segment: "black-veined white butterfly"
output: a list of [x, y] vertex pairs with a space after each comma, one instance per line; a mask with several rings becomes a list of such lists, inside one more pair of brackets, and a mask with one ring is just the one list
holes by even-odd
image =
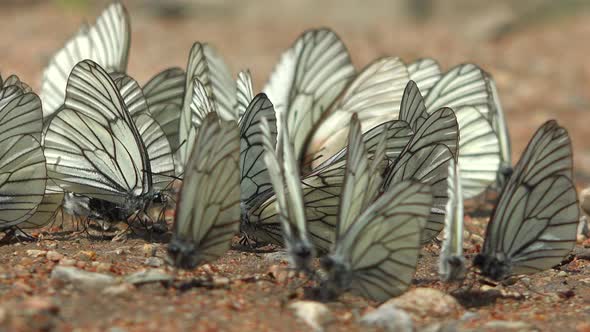
[[157, 74], [146, 83], [143, 87], [143, 92], [153, 118], [158, 122], [165, 133], [171, 147], [172, 151], [176, 152], [179, 144], [178, 132], [179, 128], [179, 122], [183, 99], [185, 91], [186, 77], [184, 70], [177, 68], [169, 68]]
[[307, 233], [307, 223], [304, 205], [303, 193], [300, 180], [300, 174], [295, 157], [293, 144], [290, 139], [285, 114], [278, 113], [278, 120], [283, 128], [278, 139], [276, 150], [272, 140], [271, 128], [265, 117], [261, 119], [260, 131], [262, 132], [262, 142], [264, 150], [264, 159], [276, 197], [275, 208], [279, 216], [283, 238], [283, 242], [288, 252], [292, 267], [299, 271], [311, 271], [312, 260], [315, 256], [315, 251]]
[[68, 77], [74, 66], [84, 59], [91, 59], [110, 72], [126, 72], [130, 43], [130, 26], [128, 13], [123, 5], [118, 2], [114, 2], [105, 9], [98, 18], [95, 24], [91, 26], [83, 25], [75, 36], [68, 41], [65, 46], [54, 55], [44, 71], [40, 96], [43, 103], [43, 113], [45, 121], [49, 121], [54, 113], [63, 106]]
[[0, 205], [0, 229], [4, 229], [18, 225], [31, 217], [42, 200], [45, 191], [46, 181], [46, 170], [45, 159], [40, 141], [42, 129], [42, 110], [40, 98], [24, 83], [19, 80], [17, 76], [12, 75], [4, 81], [0, 77], [0, 196], [2, 197]]
[[210, 45], [195, 42], [189, 53], [183, 99], [178, 122], [178, 154], [176, 164], [178, 176], [182, 174], [182, 170], [191, 152], [197, 130], [206, 114], [213, 111], [217, 112], [221, 119], [228, 121], [232, 120], [237, 121], [236, 107], [236, 84], [223, 60]]
[[[328, 252], [333, 245], [336, 225], [338, 216], [338, 207], [345, 173], [347, 149], [346, 147], [340, 151], [322, 164], [315, 170], [301, 179], [304, 203], [307, 220], [307, 226], [310, 239], [319, 252]], [[371, 156], [377, 152], [378, 144], [383, 134], [385, 134], [385, 154], [388, 161], [379, 164], [379, 172], [383, 172], [390, 163], [397, 158], [412, 137], [412, 132], [407, 123], [400, 121], [388, 121], [362, 134], [363, 141], [367, 149], [367, 153]], [[249, 209], [245, 224], [246, 233], [261, 241], [282, 244], [281, 228], [276, 211], [274, 207], [277, 198], [272, 192], [267, 195], [260, 195], [260, 201]]]
[[373, 61], [355, 77], [346, 88], [341, 97], [335, 103], [331, 104], [306, 140], [306, 151], [303, 151], [302, 162], [308, 169], [314, 169], [337, 152], [345, 148], [351, 113], [358, 114], [364, 133], [382, 123], [393, 120], [398, 118], [400, 104], [404, 88], [408, 81], [408, 73], [405, 65], [399, 58], [388, 57]]
[[77, 64], [70, 75], [66, 89], [65, 107], [55, 115], [48, 128], [45, 138], [45, 149], [49, 177], [64, 190], [95, 199], [93, 210], [102, 207], [106, 208], [105, 213], [125, 219], [133, 213], [144, 208], [146, 203], [153, 199], [154, 195], [150, 162], [146, 147], [121, 94], [108, 73], [92, 60], [84, 60]]
[[454, 112], [448, 108], [442, 108], [430, 114], [426, 112], [423, 100], [416, 84], [411, 80], [407, 85], [402, 99], [400, 113], [400, 120], [408, 123], [414, 133], [411, 139], [400, 155], [388, 169], [384, 177], [383, 187], [384, 191], [402, 181], [412, 179], [422, 182], [431, 186], [433, 197], [433, 206], [423, 234], [423, 239], [426, 243], [439, 233], [443, 227], [448, 196], [447, 187], [448, 165], [452, 159], [456, 159], [459, 140], [458, 124]]
[[[266, 139], [272, 147], [276, 146], [277, 135], [275, 111], [272, 104], [265, 94], [261, 93], [256, 96], [248, 105], [239, 121], [240, 133], [240, 168], [241, 178], [240, 183], [241, 191], [242, 215], [247, 216], [249, 210], [257, 205], [272, 192], [272, 187], [270, 175], [263, 157], [264, 153], [264, 140]], [[260, 126], [262, 118], [266, 119], [268, 137], [265, 138]]]
[[444, 235], [439, 260], [439, 275], [442, 281], [452, 281], [464, 279], [466, 274], [465, 259], [463, 255], [463, 228], [464, 218], [463, 201], [461, 179], [458, 168], [453, 158], [449, 164], [448, 176], [447, 180], [448, 186], [448, 200], [446, 208], [446, 212], [444, 230]]
[[346, 174], [340, 198], [335, 244], [329, 255], [322, 257], [321, 265], [326, 274], [320, 285], [320, 291], [328, 296], [337, 295], [346, 290], [351, 290], [373, 300], [384, 301], [405, 291], [409, 285], [414, 274], [421, 246], [421, 234], [431, 207], [432, 197], [428, 185], [412, 181], [400, 182], [377, 198], [381, 176], [378, 165], [384, 156], [384, 136], [381, 140], [381, 147], [377, 149], [374, 158], [370, 160], [362, 139], [360, 123], [355, 113], [351, 121], [346, 159]]
[[442, 74], [436, 61], [429, 59], [421, 59], [409, 66], [410, 77], [417, 80], [416, 82], [424, 98], [424, 102], [427, 112], [431, 113], [444, 106], [452, 108], [455, 113], [461, 134], [458, 164], [462, 178], [464, 200], [478, 195], [491, 185], [501, 186], [505, 175], [506, 169], [510, 169], [510, 145], [504, 117], [495, 86], [493, 81], [489, 75], [476, 65], [470, 64], [461, 64]]
[[551, 120], [542, 125], [533, 136], [516, 166], [512, 175], [502, 191], [497, 205], [487, 226], [483, 250], [474, 258], [474, 266], [478, 268], [484, 276], [498, 280], [517, 274], [530, 274], [548, 269], [557, 264], [571, 251], [576, 241], [576, 232], [579, 219], [579, 210], [576, 190], [573, 182], [572, 155], [571, 141], [566, 130], [558, 125], [556, 121]]
[[238, 232], [240, 217], [239, 159], [240, 148], [238, 127], [234, 121], [222, 121], [214, 111], [205, 116], [202, 127], [199, 131], [195, 143], [195, 148], [190, 157], [186, 169], [182, 187], [178, 201], [172, 239], [168, 247], [168, 252], [171, 261], [175, 266], [180, 268], [191, 269], [205, 262], [211, 261], [223, 255], [230, 247], [232, 237]]
[[[305, 142], [322, 115], [342, 92], [355, 73], [348, 51], [342, 41], [333, 31], [324, 28], [306, 31], [296, 40], [292, 47], [283, 53], [279, 62], [274, 69], [267, 84], [263, 89], [278, 113], [282, 112], [286, 115], [291, 139], [294, 145], [296, 158], [301, 159]], [[279, 124], [278, 131], [282, 129]]]
[[152, 174], [152, 179], [153, 187], [155, 192], [160, 192], [166, 189], [170, 183], [175, 173], [175, 170], [172, 151], [167, 136], [155, 119], [152, 117], [151, 110], [148, 106], [146, 99], [140, 86], [134, 79], [125, 74], [112, 74], [113, 80], [122, 98], [127, 110], [130, 114], [136, 126], [146, 148]]

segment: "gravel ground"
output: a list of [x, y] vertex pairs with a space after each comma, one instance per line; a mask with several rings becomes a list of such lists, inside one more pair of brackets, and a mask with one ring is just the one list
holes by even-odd
[[[408, 63], [418, 57], [433, 56], [446, 68], [461, 62], [473, 61], [492, 73], [497, 82], [513, 142], [513, 159], [517, 159], [534, 130], [547, 119], [555, 118], [570, 131], [574, 146], [576, 180], [580, 188], [590, 183], [590, 142], [587, 128], [590, 118], [590, 65], [587, 60], [590, 15], [584, 10], [568, 15], [520, 25], [506, 34], [502, 28], [506, 22], [520, 22], [504, 3], [477, 11], [454, 11], [449, 8], [439, 9], [431, 20], [420, 23], [410, 20], [402, 14], [403, 6], [398, 2], [370, 1], [360, 9], [353, 3], [303, 1], [293, 3], [282, 0], [274, 2], [199, 1], [183, 18], [157, 17], [146, 1], [129, 1], [133, 32], [129, 73], [143, 83], [161, 69], [171, 66], [184, 66], [192, 42], [198, 40], [211, 42], [220, 50], [235, 71], [247, 67], [253, 71], [256, 88], [261, 88], [281, 52], [307, 27], [328, 26], [338, 32], [350, 50], [354, 62], [359, 69], [380, 55], [398, 55]], [[74, 331], [159, 331], [163, 330], [308, 331], [309, 327], [296, 317], [291, 305], [304, 298], [304, 280], [289, 275], [279, 253], [263, 254], [231, 251], [219, 261], [190, 273], [170, 270], [162, 261], [165, 256], [165, 245], [138, 239], [116, 242], [85, 234], [59, 233], [56, 228], [35, 233], [40, 241], [0, 246], [0, 331], [39, 330]], [[410, 292], [406, 310], [410, 313], [416, 328], [437, 331], [497, 330], [590, 331], [590, 241], [580, 238], [572, 260], [557, 269], [516, 280], [511, 285], [495, 286], [475, 280], [474, 274], [462, 287], [442, 285], [436, 278], [437, 247], [433, 244], [424, 249], [413, 288], [439, 290], [453, 296], [440, 306], [432, 293], [426, 305], [411, 304], [420, 293]], [[39, 88], [42, 70], [48, 59], [78, 27], [83, 20], [92, 21], [105, 2], [96, 1], [84, 8], [63, 7], [57, 0], [32, 3], [1, 4], [0, 16], [4, 28], [0, 38], [2, 74], [15, 73], [35, 88]], [[339, 302], [327, 303], [332, 319], [324, 325], [328, 331], [368, 330], [357, 322], [378, 305], [347, 294]], [[187, 281], [197, 278], [208, 285], [204, 287], [156, 282], [133, 286], [122, 277], [144, 269], [160, 271]], [[63, 280], [55, 271], [58, 266], [69, 266], [114, 277], [107, 286], [88, 287], [79, 281]], [[478, 252], [486, 219], [466, 218], [470, 235], [466, 240], [467, 254]], [[463, 1], [453, 1], [456, 8]]]

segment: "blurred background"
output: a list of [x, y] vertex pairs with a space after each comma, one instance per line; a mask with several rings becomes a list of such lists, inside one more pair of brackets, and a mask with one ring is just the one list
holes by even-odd
[[[485, 1], [481, 0], [366, 0], [362, 2], [347, 0], [250, 0], [124, 0], [131, 17], [132, 36], [129, 73], [143, 84], [158, 71], [171, 66], [185, 67], [189, 50], [194, 40], [212, 43], [226, 59], [235, 74], [242, 69], [248, 68], [252, 71], [256, 90], [261, 89], [280, 55], [305, 29], [322, 26], [330, 27], [338, 33], [348, 47], [356, 67], [360, 69], [376, 58], [386, 55], [400, 56], [407, 64], [420, 57], [432, 57], [438, 60], [445, 70], [461, 62], [473, 62], [481, 66], [496, 79], [513, 144], [513, 157], [516, 161], [535, 129], [549, 118], [555, 118], [570, 131], [574, 144], [576, 176], [579, 185], [590, 184], [590, 31], [590, 2], [582, 0]], [[43, 69], [49, 59], [78, 29], [83, 22], [92, 22], [110, 1], [56, 0], [0, 0], [0, 18], [3, 28], [0, 37], [0, 72], [6, 76], [13, 72], [35, 88], [39, 88]]]

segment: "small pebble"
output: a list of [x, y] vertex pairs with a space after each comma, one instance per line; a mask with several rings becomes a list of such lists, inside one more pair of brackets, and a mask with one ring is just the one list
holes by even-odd
[[54, 251], [48, 251], [46, 255], [47, 259], [51, 261], [57, 262], [61, 260], [64, 256], [58, 252]]
[[324, 330], [324, 326], [330, 322], [333, 318], [331, 313], [328, 307], [324, 304], [318, 302], [310, 301], [295, 301], [290, 304], [289, 308], [294, 311], [296, 317], [304, 322], [313, 329], [313, 331], [319, 332]]
[[34, 258], [45, 256], [47, 252], [44, 250], [40, 250], [30, 249], [32, 250], [27, 250], [26, 253], [29, 257], [33, 257]]
[[161, 258], [151, 256], [153, 257], [147, 257], [143, 264], [151, 267], [158, 267], [162, 266], [164, 262], [163, 261]]
[[564, 271], [560, 271], [557, 273], [557, 277], [567, 277], [568, 275], [568, 273]]

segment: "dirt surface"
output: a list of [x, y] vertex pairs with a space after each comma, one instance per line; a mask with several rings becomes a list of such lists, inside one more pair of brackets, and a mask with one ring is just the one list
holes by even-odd
[[[281, 53], [304, 29], [326, 25], [337, 31], [348, 47], [358, 69], [381, 55], [398, 55], [407, 63], [418, 57], [433, 56], [446, 68], [462, 62], [473, 61], [495, 76], [506, 113], [516, 161], [536, 127], [550, 118], [556, 118], [571, 134], [575, 152], [575, 175], [579, 188], [590, 183], [590, 141], [587, 133], [590, 116], [590, 64], [587, 60], [590, 13], [581, 9], [573, 14], [515, 25], [519, 28], [503, 33], [504, 22], [521, 22], [512, 7], [503, 5], [454, 11], [463, 1], [450, 2], [449, 8], [439, 8], [430, 20], [419, 23], [406, 17], [402, 3], [372, 0], [359, 7], [353, 3], [330, 1], [273, 2], [199, 1], [181, 17], [161, 17], [156, 15], [146, 1], [128, 1], [132, 24], [132, 42], [129, 73], [143, 83], [161, 69], [171, 66], [184, 66], [191, 44], [197, 40], [210, 42], [218, 48], [235, 71], [247, 67], [253, 71], [256, 90], [261, 88]], [[290, 291], [302, 280], [283, 281], [285, 263], [275, 259], [276, 255], [231, 251], [219, 261], [190, 273], [177, 272], [180, 279], [189, 280], [193, 277], [228, 277], [231, 282], [211, 288], [202, 287], [179, 289], [166, 283], [152, 283], [106, 294], [102, 290], [80, 289], [49, 278], [56, 265], [73, 265], [85, 270], [121, 276], [147, 268], [146, 259], [153, 255], [165, 258], [165, 245], [140, 239], [118, 242], [67, 233], [67, 239], [55, 233], [35, 233], [41, 240], [34, 243], [13, 244], [0, 247], [0, 330], [113, 331], [208, 330], [253, 331], [309, 331], [308, 327], [295, 318], [287, 303], [303, 296], [300, 290]], [[481, 329], [485, 323], [494, 320], [524, 321], [543, 331], [590, 331], [590, 257], [588, 240], [580, 239], [573, 259], [556, 270], [540, 273], [505, 287], [494, 287], [470, 280], [461, 288], [441, 284], [436, 277], [437, 246], [433, 245], [424, 248], [414, 286], [436, 288], [453, 294], [462, 304], [461, 312], [442, 317], [412, 317], [420, 329], [435, 322], [453, 322], [470, 312], [472, 318], [461, 320], [461, 329]], [[0, 3], [0, 18], [4, 28], [0, 38], [0, 71], [4, 76], [14, 72], [36, 89], [40, 86], [42, 70], [49, 58], [77, 29], [84, 20], [93, 21], [105, 2], [97, 1], [86, 7], [71, 7], [52, 1]], [[327, 327], [328, 331], [368, 330], [357, 323], [357, 318], [378, 305], [347, 294], [341, 301], [327, 304], [335, 319]], [[471, 255], [478, 251], [486, 219], [466, 219], [473, 236], [466, 239], [467, 253]], [[37, 253], [38, 257], [28, 250], [54, 251], [59, 254]], [[176, 273], [163, 265], [167, 273]]]

